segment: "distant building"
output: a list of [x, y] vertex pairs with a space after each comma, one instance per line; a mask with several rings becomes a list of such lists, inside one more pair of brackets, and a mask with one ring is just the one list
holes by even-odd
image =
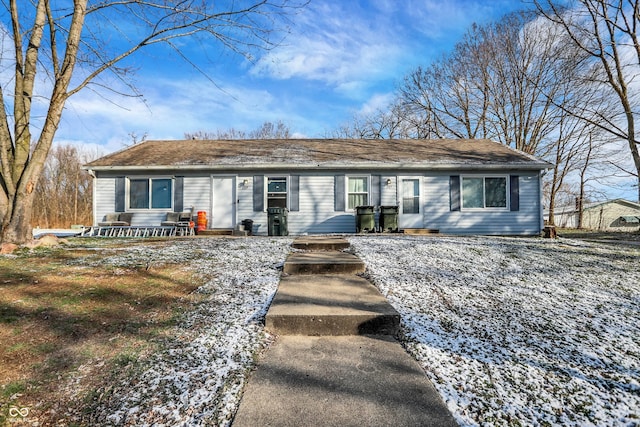
[[[611, 200], [583, 205], [583, 213], [582, 228], [603, 231], [635, 231], [640, 229], [640, 204], [622, 199]], [[579, 213], [575, 206], [555, 208], [554, 217], [554, 221], [556, 226], [564, 228], [577, 228], [578, 224], [578, 217]], [[545, 209], [545, 221], [549, 220], [549, 212]]]

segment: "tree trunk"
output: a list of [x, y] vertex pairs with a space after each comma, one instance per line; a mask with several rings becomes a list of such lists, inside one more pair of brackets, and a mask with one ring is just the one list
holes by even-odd
[[583, 212], [584, 194], [585, 190], [584, 189], [584, 181], [582, 181], [580, 185], [580, 188], [579, 195], [576, 202], [576, 208], [578, 215], [577, 228], [582, 230], [583, 226]]
[[[288, 14], [287, 10], [304, 7], [305, 2], [297, 6], [289, 0], [254, 0], [239, 8], [232, 2], [228, 11], [220, 10], [215, 2], [133, 1], [103, 1], [75, 0], [66, 2], [10, 0], [3, 2], [2, 9], [11, 19], [11, 25], [3, 21], [5, 40], [14, 45], [12, 61], [9, 45], [3, 52], [8, 59], [5, 69], [13, 69], [14, 86], [10, 97], [5, 97], [0, 84], [0, 176], [0, 242], [21, 244], [31, 239], [31, 220], [35, 199], [34, 188], [40, 177], [58, 127], [67, 99], [85, 88], [100, 75], [110, 70], [122, 79], [127, 72], [117, 64], [142, 49], [161, 43], [175, 48], [175, 39], [206, 33], [227, 48], [246, 55], [255, 48], [270, 48], [276, 45], [268, 34], [275, 30], [272, 25], [279, 14]], [[36, 136], [33, 126], [32, 101], [36, 95], [48, 105], [44, 120], [37, 119], [40, 135]], [[68, 210], [74, 208], [73, 221], [77, 221], [77, 202], [63, 210], [55, 205], [48, 206], [67, 221], [71, 218]], [[110, 9], [119, 14], [125, 9], [129, 11], [123, 22], [103, 23]], [[110, 25], [127, 40], [123, 43], [117, 40], [113, 43], [99, 37], [101, 33], [112, 36]], [[77, 60], [83, 61], [83, 68], [81, 74], [73, 75]], [[131, 28], [131, 33], [124, 34], [118, 30], [124, 27]], [[45, 80], [49, 82], [36, 90], [35, 86]], [[90, 19], [89, 29], [84, 30], [86, 19]], [[96, 32], [91, 29], [100, 27], [106, 30]], [[44, 79], [39, 79], [38, 73], [43, 73]], [[140, 38], [133, 37], [143, 33]]]
[[4, 242], [23, 243], [32, 240], [32, 228], [30, 222], [34, 198], [34, 194], [32, 187], [28, 186], [26, 191], [21, 194], [17, 194], [12, 212], [10, 218], [5, 218], [0, 236], [0, 241]]
[[593, 152], [593, 135], [589, 134], [587, 150], [585, 161], [583, 166], [580, 171], [580, 182], [579, 195], [576, 204], [576, 208], [578, 215], [577, 228], [582, 230], [583, 226], [583, 209], [585, 194], [586, 175], [588, 166]]
[[635, 122], [634, 117], [632, 113], [628, 113], [627, 116], [628, 130], [629, 128], [628, 137], [628, 142], [636, 170], [637, 176], [637, 200], [640, 204], [640, 154], [638, 149], [638, 145], [635, 140]]

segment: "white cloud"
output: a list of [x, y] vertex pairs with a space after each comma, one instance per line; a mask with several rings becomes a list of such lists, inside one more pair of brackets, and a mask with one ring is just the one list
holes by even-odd
[[364, 115], [368, 115], [373, 114], [381, 110], [386, 110], [393, 100], [394, 100], [395, 96], [393, 93], [380, 93], [378, 94], [374, 94], [360, 109], [358, 113]]
[[408, 68], [418, 65], [415, 61], [429, 62], [431, 54], [450, 47], [473, 21], [489, 19], [514, 9], [515, 4], [502, 1], [488, 3], [480, 0], [409, 0], [405, 3], [389, 0], [377, 0], [363, 4], [334, 0], [319, 0], [310, 3], [295, 19], [295, 26], [292, 33], [283, 44], [261, 57], [251, 70], [251, 74], [281, 79], [297, 78], [323, 82], [339, 92], [358, 95], [382, 79], [398, 79]]
[[265, 74], [278, 79], [300, 78], [319, 81], [347, 91], [362, 87], [366, 82], [382, 77], [389, 77], [393, 72], [396, 63], [402, 55], [402, 46], [392, 37], [386, 25], [374, 21], [385, 18], [380, 14], [371, 16], [370, 11], [357, 9], [349, 2], [327, 2], [310, 3], [307, 9], [297, 17], [295, 33], [289, 36], [283, 45], [268, 53], [260, 59], [251, 71], [255, 75]]
[[90, 91], [82, 91], [67, 102], [66, 110], [56, 139], [60, 141], [75, 141], [103, 146], [106, 152], [114, 152], [133, 142], [130, 134], [134, 133], [139, 138], [146, 134], [147, 139], [182, 139], [185, 132], [222, 130], [232, 128], [247, 131], [254, 129], [266, 121], [274, 122], [281, 120], [293, 130], [315, 131], [312, 117], [305, 117], [303, 112], [277, 98], [266, 89], [237, 86], [230, 82], [220, 82], [220, 88], [214, 87], [211, 82], [203, 78], [168, 79], [157, 78], [145, 80], [145, 87], [139, 87], [145, 95], [144, 100], [117, 96], [112, 93], [100, 94]]

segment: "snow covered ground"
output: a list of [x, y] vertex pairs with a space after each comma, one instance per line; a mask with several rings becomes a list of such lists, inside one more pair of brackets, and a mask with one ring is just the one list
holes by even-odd
[[197, 290], [204, 297], [188, 312], [176, 328], [171, 341], [167, 342], [164, 351], [155, 355], [138, 378], [130, 378], [126, 383], [110, 385], [114, 396], [101, 408], [96, 408], [90, 420], [97, 425], [168, 426], [227, 425], [236, 411], [247, 372], [255, 363], [255, 355], [270, 342], [263, 329], [263, 318], [277, 288], [282, 264], [290, 249], [291, 238], [267, 238], [241, 239], [224, 238], [176, 240], [163, 245], [150, 245], [140, 241], [126, 248], [119, 249], [100, 261], [101, 265], [108, 264], [123, 268], [167, 262], [188, 262], [196, 272], [208, 282]]
[[640, 249], [621, 246], [607, 246], [568, 240], [493, 238], [461, 238], [390, 236], [370, 238], [351, 237], [352, 246], [367, 266], [367, 274], [402, 315], [405, 347], [422, 365], [459, 423], [463, 425], [513, 425], [640, 426]]
[[[402, 315], [404, 345], [416, 357], [461, 425], [515, 425], [637, 426], [640, 421], [640, 249], [559, 240], [385, 235], [349, 237], [355, 252], [367, 263], [367, 274]], [[219, 239], [178, 240], [159, 246], [138, 243], [114, 253], [105, 261], [122, 267], [174, 260], [192, 261], [193, 268], [208, 281], [199, 291], [205, 298], [188, 312], [165, 351], [157, 354], [146, 369], [129, 383], [115, 385], [115, 399], [94, 416], [99, 423], [121, 425], [226, 425], [236, 411], [247, 370], [253, 365], [255, 354], [270, 343], [262, 327], [262, 319], [275, 292], [281, 264], [290, 250], [290, 238]]]

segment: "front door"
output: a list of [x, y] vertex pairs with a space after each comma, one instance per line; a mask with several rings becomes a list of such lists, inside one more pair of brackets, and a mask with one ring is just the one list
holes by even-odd
[[424, 228], [421, 201], [420, 193], [421, 181], [420, 177], [400, 177], [399, 181], [399, 228], [403, 229], [408, 228]]
[[212, 218], [208, 228], [229, 229], [234, 229], [236, 221], [236, 205], [235, 182], [235, 177], [220, 177], [214, 176], [212, 180]]

